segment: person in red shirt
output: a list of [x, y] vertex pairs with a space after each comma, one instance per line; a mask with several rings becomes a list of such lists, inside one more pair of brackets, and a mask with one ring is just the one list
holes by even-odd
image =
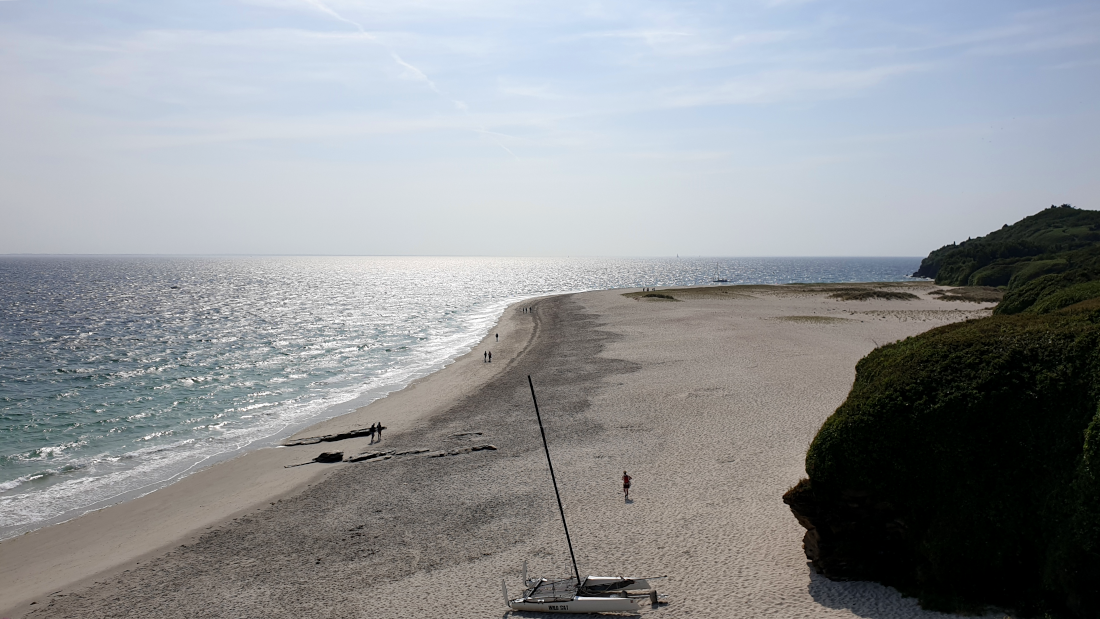
[[632, 478], [624, 470], [623, 475], [623, 488], [624, 494], [626, 499], [629, 499], [629, 492]]

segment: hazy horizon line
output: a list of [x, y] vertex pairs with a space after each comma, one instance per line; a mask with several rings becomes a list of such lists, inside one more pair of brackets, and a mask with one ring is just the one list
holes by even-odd
[[719, 259], [772, 258], [921, 258], [924, 256], [890, 255], [713, 255], [695, 254], [657, 255], [499, 255], [477, 254], [322, 254], [304, 253], [300, 254], [262, 253], [156, 254], [130, 253], [8, 253], [0, 254], [1, 258], [26, 257], [246, 257], [402, 257], [465, 258], [715, 258]]

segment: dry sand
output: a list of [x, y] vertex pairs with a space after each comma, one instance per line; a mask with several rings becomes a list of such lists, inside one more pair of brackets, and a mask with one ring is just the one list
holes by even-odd
[[[933, 617], [913, 601], [874, 583], [835, 583], [811, 573], [801, 547], [802, 531], [780, 498], [804, 474], [804, 452], [819, 425], [846, 398], [857, 360], [875, 347], [949, 322], [986, 315], [989, 307], [929, 298], [930, 286], [912, 285], [921, 299], [906, 301], [836, 301], [814, 287], [758, 287], [682, 295], [683, 301], [627, 298], [615, 290], [539, 299], [530, 314], [511, 307], [502, 319], [492, 367], [480, 361], [483, 348], [399, 393], [301, 435], [360, 427], [381, 419], [390, 429], [380, 447], [396, 451], [389, 460], [281, 468], [336, 448], [350, 455], [370, 447], [366, 439], [262, 451], [214, 467], [147, 497], [0, 543], [0, 607], [6, 616], [62, 617], [507, 617], [500, 587], [501, 576], [518, 592], [521, 562], [529, 559], [532, 574], [566, 575], [569, 562], [525, 377], [534, 377], [582, 574], [669, 575], [658, 587], [671, 603], [641, 612], [656, 617]], [[623, 469], [634, 477], [630, 503], [620, 494]], [[464, 448], [491, 443], [498, 449], [466, 452]]]

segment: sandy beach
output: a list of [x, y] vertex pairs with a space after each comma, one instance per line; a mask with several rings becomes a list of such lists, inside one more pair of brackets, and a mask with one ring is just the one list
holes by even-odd
[[[366, 438], [257, 451], [210, 468], [144, 497], [0, 543], [0, 617], [508, 617], [499, 580], [517, 593], [525, 558], [532, 573], [563, 576], [571, 569], [528, 390], [527, 375], [534, 379], [581, 573], [669, 577], [658, 585], [670, 603], [641, 613], [658, 617], [935, 617], [895, 591], [872, 583], [833, 582], [813, 574], [801, 549], [802, 530], [780, 497], [804, 475], [804, 453], [817, 428], [847, 396], [856, 361], [875, 347], [948, 323], [988, 315], [991, 305], [944, 301], [928, 295], [932, 284], [891, 285], [918, 295], [916, 300], [839, 301], [817, 286], [703, 288], [674, 300], [630, 297], [620, 290], [549, 297], [510, 307], [481, 345], [444, 369], [362, 409], [299, 433], [299, 437], [335, 433], [382, 422], [388, 427], [381, 444]], [[323, 451], [382, 454], [366, 461], [287, 467], [313, 458]], [[625, 468], [634, 479], [630, 502], [623, 499], [620, 478]], [[493, 350], [493, 364], [483, 363], [484, 350]]]

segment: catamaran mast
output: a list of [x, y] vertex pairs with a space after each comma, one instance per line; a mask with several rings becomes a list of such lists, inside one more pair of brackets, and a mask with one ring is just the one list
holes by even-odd
[[542, 438], [550, 472], [564, 528], [571, 557], [573, 567], [578, 586], [580, 585], [580, 580], [574, 553], [563, 509], [549, 452], [544, 430], [539, 411], [531, 377], [529, 374], [528, 378], [533, 400]]

